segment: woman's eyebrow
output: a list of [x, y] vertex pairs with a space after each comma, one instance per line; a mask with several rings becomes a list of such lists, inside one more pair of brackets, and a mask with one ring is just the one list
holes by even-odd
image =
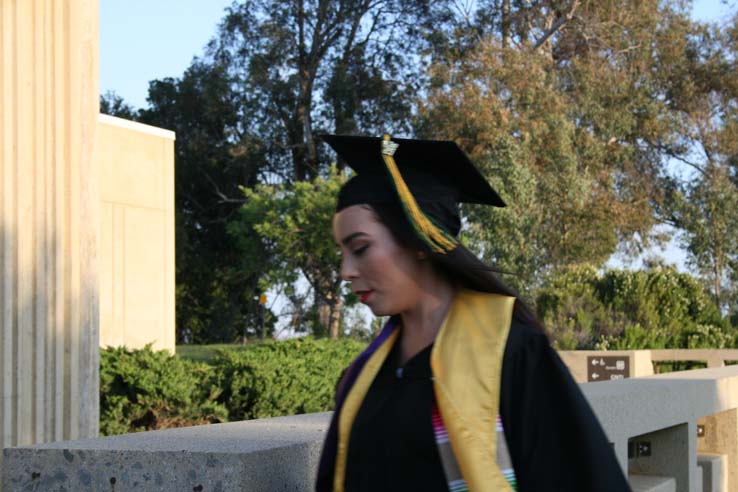
[[351, 241], [357, 237], [362, 236], [367, 236], [369, 235], [365, 233], [360, 231], [348, 235], [341, 240], [341, 244], [346, 245]]

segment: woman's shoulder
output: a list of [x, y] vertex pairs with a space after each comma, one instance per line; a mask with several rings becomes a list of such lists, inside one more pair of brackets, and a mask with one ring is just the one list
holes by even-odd
[[550, 342], [545, 332], [538, 326], [531, 322], [521, 320], [517, 318], [513, 318], [506, 343], [504, 358], [508, 358], [529, 351], [533, 350], [550, 349]]

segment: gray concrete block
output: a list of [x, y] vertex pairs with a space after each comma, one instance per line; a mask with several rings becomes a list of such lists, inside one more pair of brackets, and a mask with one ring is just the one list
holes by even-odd
[[22, 491], [54, 492], [69, 491], [171, 491], [216, 492], [239, 491], [306, 491], [313, 490], [318, 461], [331, 414], [323, 413], [149, 432], [95, 439], [63, 442], [4, 450], [4, 466], [2, 472], [2, 488], [5, 492]]
[[628, 479], [632, 492], [676, 492], [676, 482], [675, 478], [671, 477], [656, 476], [635, 474], [629, 474]]
[[691, 425], [684, 423], [631, 438], [636, 448], [640, 442], [650, 448], [648, 455], [638, 455], [628, 461], [628, 472], [641, 475], [672, 477], [676, 480], [676, 492], [696, 492], [695, 487], [697, 483], [702, 483], [696, 478], [697, 468], [696, 463], [692, 464], [693, 455], [691, 451], [694, 447], [689, 445], [691, 440], [697, 441], [690, 431]]

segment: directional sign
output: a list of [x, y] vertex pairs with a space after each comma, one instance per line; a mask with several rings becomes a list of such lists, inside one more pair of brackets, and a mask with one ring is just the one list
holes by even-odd
[[587, 356], [587, 368], [588, 382], [605, 381], [622, 379], [630, 377], [630, 362], [628, 356]]

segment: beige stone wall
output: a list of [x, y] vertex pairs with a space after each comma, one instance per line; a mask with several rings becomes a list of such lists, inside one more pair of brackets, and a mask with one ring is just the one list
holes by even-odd
[[99, 215], [98, 177], [91, 160], [99, 109], [98, 82], [98, 0], [0, 0], [0, 369], [0, 437], [4, 446], [97, 436], [99, 422], [98, 295], [97, 250]]
[[166, 349], [175, 352], [174, 298], [174, 132], [100, 114], [97, 138], [96, 162], [99, 167], [101, 208], [100, 267], [100, 345], [139, 348], [149, 343], [156, 349]]

